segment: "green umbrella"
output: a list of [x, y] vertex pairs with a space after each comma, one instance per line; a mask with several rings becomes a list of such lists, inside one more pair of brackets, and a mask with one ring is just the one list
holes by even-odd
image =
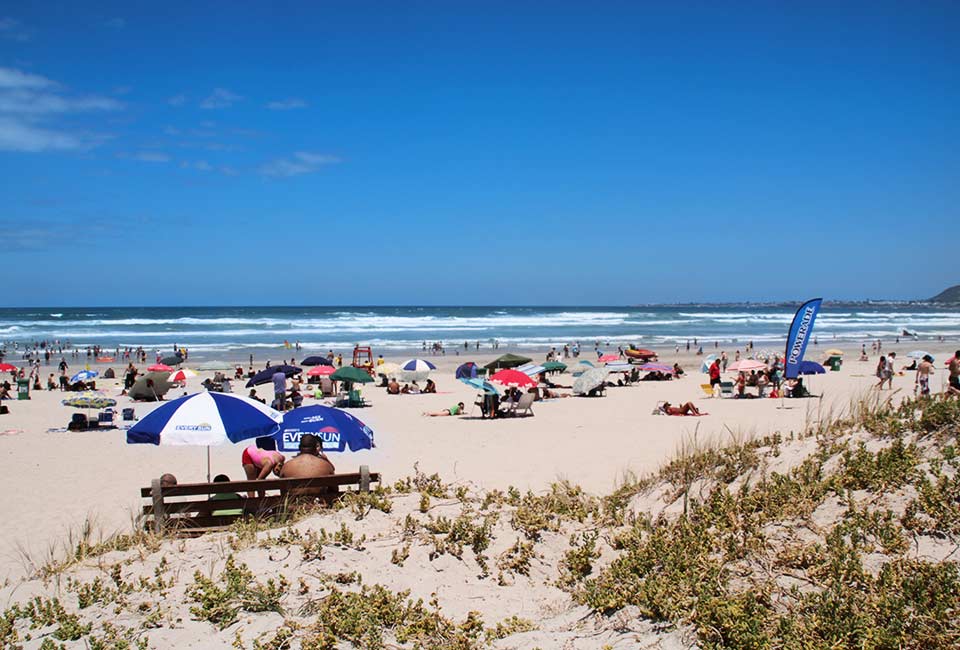
[[532, 359], [525, 357], [508, 353], [501, 356], [485, 366], [487, 369], [496, 370], [506, 368], [513, 368], [532, 362]]
[[356, 382], [365, 383], [373, 381], [373, 378], [364, 370], [352, 366], [348, 366], [337, 369], [329, 378], [336, 381]]
[[544, 369], [548, 372], [562, 372], [567, 369], [567, 365], [563, 363], [555, 361], [550, 361], [543, 364], [542, 365]]

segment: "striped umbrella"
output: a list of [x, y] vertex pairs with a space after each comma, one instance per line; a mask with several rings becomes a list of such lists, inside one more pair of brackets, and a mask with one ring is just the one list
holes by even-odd
[[630, 371], [633, 367], [630, 363], [623, 361], [616, 361], [612, 362], [608, 362], [604, 365], [609, 371], [614, 372], [621, 372]]
[[665, 372], [673, 373], [675, 369], [671, 366], [666, 364], [654, 363], [646, 363], [639, 366], [639, 370], [644, 371], [652, 371]]
[[98, 391], [83, 391], [61, 401], [63, 405], [76, 408], [91, 409], [98, 409], [116, 406], [117, 401]]
[[98, 376], [98, 372], [93, 370], [82, 370], [72, 376], [70, 380], [70, 384], [74, 384], [80, 382], [84, 382], [90, 379], [92, 379]]
[[192, 370], [187, 368], [182, 369], [178, 370], [171, 373], [168, 378], [168, 381], [172, 383], [185, 382], [187, 378], [192, 377], [196, 377], [197, 373]]
[[546, 371], [546, 368], [542, 365], [530, 363], [531, 364], [526, 364], [517, 368], [517, 370], [532, 377]]
[[233, 394], [203, 392], [182, 397], [162, 405], [141, 419], [127, 431], [127, 444], [182, 445], [208, 446], [239, 442], [251, 438], [273, 435], [278, 429], [283, 417], [281, 413], [255, 400]]
[[429, 372], [436, 369], [436, 366], [430, 362], [422, 359], [413, 358], [406, 361], [400, 365], [400, 370], [407, 372]]
[[767, 365], [764, 363], [759, 361], [748, 359], [743, 359], [733, 363], [727, 367], [727, 371], [732, 372], [739, 372], [766, 369]]

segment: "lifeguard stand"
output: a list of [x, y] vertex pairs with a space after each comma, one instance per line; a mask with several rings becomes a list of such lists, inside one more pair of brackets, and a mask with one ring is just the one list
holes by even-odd
[[353, 351], [353, 367], [359, 368], [364, 370], [374, 377], [374, 360], [371, 348], [368, 346], [356, 346]]

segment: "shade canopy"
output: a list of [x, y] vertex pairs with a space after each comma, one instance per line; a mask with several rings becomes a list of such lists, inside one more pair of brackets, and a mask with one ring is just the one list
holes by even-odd
[[282, 421], [279, 429], [274, 435], [278, 450], [284, 452], [298, 452], [301, 435], [310, 434], [317, 436], [323, 452], [342, 452], [346, 450], [355, 451], [374, 447], [373, 432], [367, 425], [351, 414], [338, 409], [322, 405], [311, 405], [294, 409], [283, 414]]
[[255, 400], [233, 394], [204, 392], [182, 397], [164, 404], [145, 416], [127, 431], [127, 443], [133, 444], [176, 445], [199, 445], [204, 446], [234, 443], [256, 437], [271, 436], [277, 431], [283, 418], [281, 413]]
[[257, 373], [247, 382], [246, 387], [249, 388], [260, 385], [270, 383], [276, 373], [281, 372], [287, 377], [293, 376], [302, 372], [301, 368], [289, 365], [280, 365], [267, 368]]
[[330, 376], [332, 380], [341, 381], [356, 382], [365, 383], [373, 381], [372, 377], [364, 370], [351, 366], [347, 366], [338, 369]]
[[485, 366], [488, 370], [496, 370], [506, 368], [514, 368], [530, 362], [533, 360], [527, 357], [508, 353], [499, 357]]

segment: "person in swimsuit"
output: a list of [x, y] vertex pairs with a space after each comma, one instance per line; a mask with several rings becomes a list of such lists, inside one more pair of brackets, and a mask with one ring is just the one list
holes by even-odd
[[930, 392], [929, 381], [931, 372], [933, 368], [933, 358], [926, 354], [916, 369], [916, 374], [915, 385], [918, 387], [920, 396], [929, 396]]
[[[321, 450], [318, 438], [312, 434], [303, 434], [299, 441], [299, 454], [284, 464], [280, 474], [280, 478], [316, 478], [335, 474], [335, 468], [333, 464]], [[321, 496], [338, 492], [337, 488], [319, 487], [315, 488], [295, 488], [290, 490], [290, 494], [294, 496]]]
[[688, 402], [677, 407], [673, 406], [668, 402], [664, 402], [660, 409], [664, 414], [679, 416], [693, 415], [697, 416], [702, 415], [698, 408], [691, 402]]
[[454, 416], [462, 414], [464, 410], [464, 402], [459, 402], [458, 404], [450, 408], [436, 412], [424, 412], [423, 416], [435, 417]]
[[957, 350], [953, 358], [950, 359], [948, 370], [949, 372], [947, 395], [952, 396], [960, 396], [960, 350]]
[[[260, 449], [255, 445], [250, 445], [243, 450], [242, 457], [242, 464], [247, 480], [265, 480], [272, 471], [279, 477], [286, 458], [280, 452]], [[249, 497], [254, 498], [253, 492], [248, 492]]]

